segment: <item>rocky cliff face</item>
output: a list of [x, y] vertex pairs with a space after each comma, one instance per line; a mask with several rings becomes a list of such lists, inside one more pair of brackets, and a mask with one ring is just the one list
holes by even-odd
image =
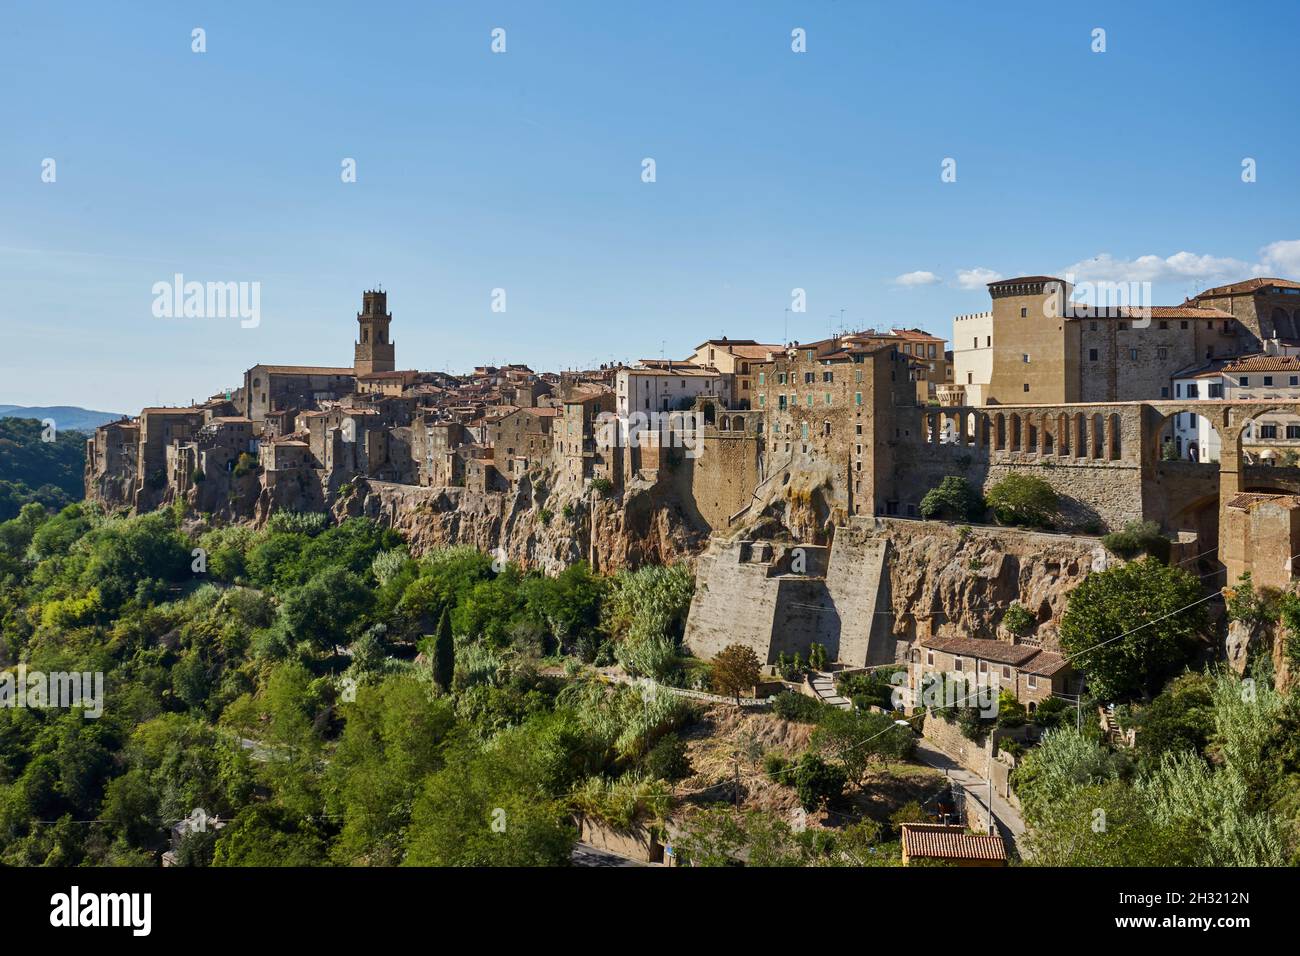
[[1282, 694], [1289, 691], [1295, 679], [1291, 662], [1286, 652], [1286, 645], [1289, 635], [1288, 629], [1282, 624], [1253, 625], [1242, 621], [1232, 621], [1228, 623], [1224, 645], [1224, 652], [1227, 663], [1238, 675], [1246, 675], [1256, 657], [1260, 655], [1268, 655], [1273, 669], [1275, 686]]
[[522, 480], [512, 493], [475, 494], [463, 488], [430, 488], [357, 479], [351, 493], [336, 500], [333, 509], [335, 517], [366, 516], [404, 533], [416, 555], [457, 544], [497, 554], [526, 568], [555, 571], [578, 560], [590, 560], [598, 571], [611, 572], [648, 563], [671, 563], [701, 551], [707, 536], [691, 524], [675, 498], [656, 485], [633, 486], [620, 495], [579, 494], [547, 487], [547, 476]]
[[983, 527], [961, 529], [944, 523], [895, 519], [878, 519], [875, 534], [888, 538], [887, 569], [894, 635], [901, 642], [931, 635], [1010, 639], [1000, 625], [1007, 606], [1017, 600], [1035, 617], [1035, 625], [1024, 636], [1040, 640], [1045, 648], [1056, 649], [1060, 617], [1064, 613], [1067, 595], [1086, 575], [1114, 561], [1096, 539]]

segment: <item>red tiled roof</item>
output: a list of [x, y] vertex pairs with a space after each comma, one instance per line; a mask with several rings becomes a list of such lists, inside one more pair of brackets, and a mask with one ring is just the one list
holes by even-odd
[[920, 646], [964, 657], [969, 657], [1018, 666], [1041, 653], [1039, 648], [1026, 645], [1018, 645], [996, 640], [955, 637], [926, 637], [919, 640]]
[[355, 369], [350, 367], [342, 368], [280, 365], [254, 366], [261, 369], [268, 373], [281, 374], [326, 375], [333, 375], [351, 377], [355, 377]]
[[1019, 668], [1022, 672], [1039, 676], [1050, 677], [1069, 666], [1068, 661], [1059, 654], [1051, 651], [1042, 651]]
[[901, 826], [903, 851], [908, 858], [929, 858], [959, 860], [979, 860], [998, 861], [1007, 859], [1007, 852], [1002, 837], [997, 834], [970, 834], [961, 826], [937, 824], [906, 823]]
[[1209, 296], [1242, 294], [1251, 293], [1268, 286], [1277, 286], [1283, 288], [1289, 288], [1300, 289], [1300, 283], [1292, 280], [1277, 278], [1257, 277], [1246, 280], [1205, 290], [1197, 295], [1197, 299]]
[[1294, 356], [1266, 355], [1255, 355], [1245, 357], [1234, 361], [1224, 366], [1222, 372], [1229, 373], [1260, 371], [1300, 371], [1300, 357]]

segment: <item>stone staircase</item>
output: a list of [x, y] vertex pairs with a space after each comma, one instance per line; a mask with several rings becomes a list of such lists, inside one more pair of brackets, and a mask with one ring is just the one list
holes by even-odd
[[809, 676], [809, 681], [815, 695], [826, 704], [841, 709], [849, 709], [853, 706], [850, 700], [838, 694], [835, 686], [833, 674], [825, 672], [812, 672]]

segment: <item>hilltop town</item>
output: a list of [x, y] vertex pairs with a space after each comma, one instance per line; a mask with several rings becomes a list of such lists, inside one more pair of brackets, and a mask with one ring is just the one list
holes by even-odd
[[[1053, 651], [1063, 595], [1107, 559], [1098, 536], [1150, 521], [1170, 540], [1174, 560], [1208, 581], [1231, 582], [1250, 572], [1256, 585], [1287, 587], [1300, 532], [1300, 282], [1257, 278], [1210, 289], [1176, 306], [1075, 307], [1067, 283], [1046, 275], [990, 282], [990, 310], [954, 318], [954, 346], [920, 329], [851, 332], [814, 342], [764, 343], [748, 339], [709, 338], [680, 360], [658, 359], [558, 374], [516, 365], [476, 368], [467, 376], [399, 369], [385, 291], [363, 293], [350, 367], [253, 364], [239, 388], [190, 407], [154, 408], [98, 428], [87, 446], [86, 497], [142, 513], [180, 500], [196, 514], [263, 523], [277, 510], [372, 517], [401, 531], [418, 547], [470, 544], [526, 566], [554, 571], [581, 559], [604, 571], [699, 554], [700, 587], [686, 631], [687, 646], [705, 658], [736, 641], [750, 645], [766, 664], [821, 644], [840, 665], [865, 666], [905, 659], [926, 641], [967, 640], [967, 657], [1033, 659], [1045, 680], [1025, 701], [1069, 686], [1070, 674]], [[1005, 528], [941, 547], [942, 529], [918, 520], [927, 494], [955, 475], [980, 495], [1011, 474], [1033, 474], [1056, 493], [1049, 537]], [[997, 570], [977, 589], [944, 585], [955, 554], [982, 542], [997, 553]], [[1016, 638], [999, 625], [1012, 602], [1032, 609], [1036, 633]], [[1033, 654], [997, 647], [998, 639], [1032, 646]], [[754, 612], [737, 619], [737, 600]]]

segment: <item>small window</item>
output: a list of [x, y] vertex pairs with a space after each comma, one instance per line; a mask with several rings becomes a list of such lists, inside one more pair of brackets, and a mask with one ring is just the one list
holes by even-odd
[[986, 661], [980, 660], [978, 663], [978, 669], [979, 673], [984, 674], [988, 674], [988, 666]]
[[1023, 386], [1023, 390], [1026, 394], [1030, 391], [1030, 387], [1029, 383], [1024, 383]]
[[1135, 348], [1130, 348], [1129, 351], [1129, 355], [1130, 361], [1137, 361], [1138, 357], [1138, 350]]
[[1168, 351], [1167, 347], [1158, 347], [1156, 351], [1157, 351], [1157, 358], [1163, 360], [1168, 358]]
[[1263, 386], [1273, 386], [1273, 376], [1265, 375], [1267, 376], [1263, 376]]
[[964, 665], [963, 658], [959, 657], [954, 657], [954, 671], [964, 671]]
[[1094, 348], [1089, 349], [1089, 361], [1098, 361], [1099, 355], [1098, 349]]
[[1011, 670], [1010, 666], [1004, 665], [1002, 668], [1002, 677], [1005, 679], [1011, 679]]
[[934, 665], [934, 655], [933, 651], [927, 651], [927, 657], [926, 661], [927, 665], [932, 666]]
[[1037, 690], [1037, 676], [1030, 673], [1027, 677], [1027, 687], [1032, 690]]
[[1286, 426], [1286, 438], [1289, 440], [1295, 440], [1300, 439], [1300, 425], [1289, 425]]
[[1029, 364], [1031, 360], [1029, 353], [1022, 353], [1022, 360], [1024, 364]]
[[1189, 327], [1189, 322], [1185, 320], [1180, 322], [1180, 328], [1183, 330], [1187, 330]]
[[1020, 311], [1021, 318], [1026, 317], [1028, 311], [1026, 307], [1022, 307]]
[[1241, 376], [1239, 380], [1239, 384], [1243, 387], [1247, 387], [1250, 385], [1250, 381], [1249, 376]]

